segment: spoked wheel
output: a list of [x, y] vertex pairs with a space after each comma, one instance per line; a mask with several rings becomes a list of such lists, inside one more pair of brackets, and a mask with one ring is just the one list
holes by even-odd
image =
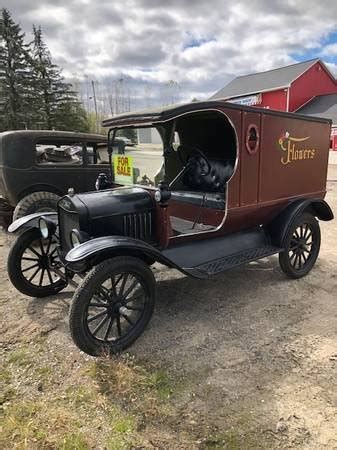
[[155, 298], [155, 282], [154, 277], [150, 269], [142, 260], [132, 257], [116, 257], [98, 264], [87, 275], [75, 293], [70, 311], [70, 330], [75, 344], [84, 352], [94, 356], [116, 353], [130, 346], [139, 336], [143, 332], [153, 313]]
[[288, 231], [285, 239], [284, 252], [279, 254], [279, 261], [281, 268], [286, 275], [292, 278], [299, 278], [304, 276], [311, 270], [315, 263], [319, 254], [321, 237], [319, 224], [315, 218], [310, 213], [305, 213], [296, 219]]
[[58, 258], [57, 249], [58, 241], [55, 235], [43, 240], [39, 229], [29, 229], [19, 236], [14, 243], [9, 253], [7, 266], [9, 278], [15, 287], [21, 292], [26, 295], [34, 297], [43, 297], [55, 294], [67, 286], [67, 282], [63, 280], [52, 271], [52, 266]]

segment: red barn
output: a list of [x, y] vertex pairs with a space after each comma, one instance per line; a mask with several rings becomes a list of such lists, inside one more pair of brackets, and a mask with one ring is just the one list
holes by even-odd
[[[332, 96], [329, 94], [337, 94], [337, 80], [319, 58], [299, 63], [263, 72], [241, 76], [234, 79], [228, 84], [213, 95], [210, 99], [224, 99], [236, 103], [273, 109], [294, 112], [299, 112], [311, 115], [309, 111], [313, 111], [316, 116], [318, 110], [322, 117], [326, 117], [333, 120], [332, 138], [332, 148], [337, 151], [337, 125], [335, 113], [330, 117], [331, 111], [336, 111], [331, 102], [336, 100], [336, 95]], [[329, 105], [329, 108], [324, 109], [321, 105]], [[305, 104], [309, 106], [310, 102], [310, 108], [305, 108]]]

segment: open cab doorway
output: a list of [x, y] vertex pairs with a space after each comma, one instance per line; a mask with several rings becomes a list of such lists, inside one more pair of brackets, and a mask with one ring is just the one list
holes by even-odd
[[150, 190], [156, 190], [159, 185], [165, 185], [170, 191], [170, 198], [167, 208], [167, 212], [169, 223], [168, 231], [170, 239], [185, 235], [214, 231], [220, 227], [226, 217], [228, 183], [235, 171], [237, 158], [237, 140], [234, 128], [224, 114], [216, 111], [200, 112], [183, 115], [156, 128], [151, 127], [120, 129], [119, 134], [130, 135], [131, 129], [136, 143], [132, 148], [126, 147], [125, 154], [138, 170], [137, 177], [135, 184]]

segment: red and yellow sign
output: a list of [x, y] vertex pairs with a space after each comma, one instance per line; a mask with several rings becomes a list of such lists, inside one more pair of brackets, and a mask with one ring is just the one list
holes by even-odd
[[290, 136], [289, 132], [287, 132], [279, 138], [278, 142], [284, 154], [280, 161], [284, 165], [294, 162], [308, 159], [312, 159], [315, 157], [316, 149], [306, 146], [302, 145], [301, 143], [306, 141], [311, 138], [309, 136], [301, 138], [297, 138]]
[[114, 168], [114, 179], [115, 183], [120, 184], [133, 184], [133, 158], [129, 156], [121, 155], [115, 155], [113, 160]]

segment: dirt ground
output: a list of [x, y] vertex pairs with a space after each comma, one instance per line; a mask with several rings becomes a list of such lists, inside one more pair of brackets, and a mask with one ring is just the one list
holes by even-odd
[[[320, 257], [311, 273], [303, 279], [294, 281], [286, 278], [279, 269], [276, 256], [228, 272], [208, 281], [193, 280], [159, 266], [155, 269], [158, 282], [158, 301], [154, 315], [147, 330], [125, 355], [109, 360], [97, 360], [79, 352], [69, 337], [67, 317], [72, 290], [41, 300], [29, 298], [19, 293], [10, 285], [5, 268], [10, 238], [2, 232], [0, 239], [1, 263], [0, 281], [1, 289], [0, 303], [2, 368], [1, 373], [3, 408], [2, 448], [57, 448], [72, 449], [101, 448], [116, 449], [131, 448], [196, 449], [258, 449], [262, 448], [337, 449], [337, 220], [326, 223], [321, 221], [322, 243]], [[327, 200], [337, 214], [337, 166], [330, 166]]]

